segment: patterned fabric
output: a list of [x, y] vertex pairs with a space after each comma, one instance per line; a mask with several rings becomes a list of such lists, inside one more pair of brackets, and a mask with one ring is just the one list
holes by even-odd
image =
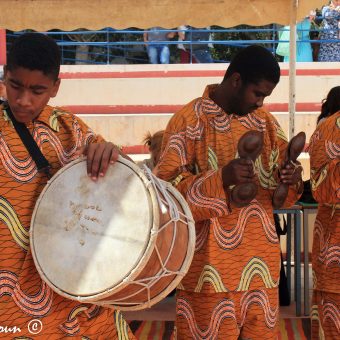
[[[186, 199], [190, 207], [196, 222], [196, 251], [190, 270], [183, 280], [179, 288], [191, 292], [207, 294], [234, 292], [245, 292], [253, 290], [272, 290], [278, 286], [280, 263], [280, 249], [273, 218], [272, 195], [277, 185], [277, 168], [282, 161], [287, 143], [284, 133], [273, 116], [262, 108], [241, 117], [233, 114], [227, 114], [208, 97], [215, 84], [207, 87], [202, 97], [194, 100], [173, 116], [168, 125], [163, 141], [164, 149], [158, 166], [155, 171], [159, 177], [173, 183]], [[233, 205], [223, 189], [222, 180], [222, 166], [237, 157], [237, 143], [241, 136], [249, 130], [263, 131], [264, 149], [255, 164], [257, 174], [258, 192], [257, 197], [246, 207], [238, 208]], [[291, 187], [284, 206], [291, 206], [298, 200], [296, 187]]]
[[338, 340], [340, 337], [340, 320], [339, 316], [340, 310], [340, 294], [335, 294], [323, 292], [318, 290], [314, 290], [313, 295], [313, 303], [311, 311], [312, 329], [312, 339], [319, 340]]
[[339, 41], [340, 37], [340, 30], [339, 32], [340, 24], [340, 13], [339, 6], [336, 8], [329, 6], [325, 6], [322, 11], [322, 16], [324, 17], [323, 24], [323, 30], [320, 34], [320, 40], [336, 40], [339, 42], [324, 42], [320, 44], [320, 48], [318, 56], [318, 61], [331, 62], [340, 62], [340, 45]]
[[[145, 321], [135, 320], [130, 322], [129, 323], [130, 327], [134, 334], [137, 339], [150, 340], [174, 340], [173, 332], [174, 326], [174, 321]], [[290, 340], [295, 339], [302, 340], [306, 340], [310, 339], [310, 333], [311, 327], [309, 318], [288, 318], [284, 319], [279, 319], [279, 332], [277, 340]], [[224, 340], [229, 338], [223, 337]]]
[[[70, 336], [87, 339], [124, 339], [133, 338], [128, 326], [117, 311], [92, 305], [87, 305], [66, 299], [53, 292], [41, 279], [34, 265], [29, 245], [29, 233], [31, 216], [37, 199], [47, 182], [46, 176], [38, 172], [36, 166], [16, 132], [3, 106], [0, 106], [0, 113], [0, 240], [0, 326], [18, 327], [21, 331], [14, 334], [4, 332], [0, 333], [0, 338], [20, 338], [31, 337], [35, 339], [60, 339]], [[51, 173], [53, 174], [62, 167], [79, 156], [79, 151], [82, 146], [103, 140], [100, 136], [96, 136], [82, 121], [75, 116], [59, 108], [54, 108], [47, 106], [33, 123], [28, 124], [28, 128], [52, 168]], [[34, 336], [29, 332], [29, 322], [36, 318], [41, 321], [42, 330]]]
[[311, 166], [311, 184], [313, 196], [319, 202], [317, 216], [315, 221], [312, 256], [312, 263], [314, 274], [314, 289], [312, 314], [313, 320], [313, 337], [317, 340], [320, 334], [324, 334], [326, 339], [338, 339], [340, 335], [340, 290], [339, 286], [340, 278], [340, 142], [340, 111], [339, 111], [321, 122], [312, 136], [310, 142], [309, 150]]
[[236, 340], [240, 338], [243, 339], [276, 339], [278, 332], [278, 293], [277, 289], [268, 289], [266, 290], [253, 290], [245, 292], [223, 293], [204, 294], [200, 293], [195, 293], [179, 290], [177, 298], [176, 323], [176, 330], [178, 339], [185, 340], [193, 339], [198, 340], [207, 339], [211, 340], [220, 339]]

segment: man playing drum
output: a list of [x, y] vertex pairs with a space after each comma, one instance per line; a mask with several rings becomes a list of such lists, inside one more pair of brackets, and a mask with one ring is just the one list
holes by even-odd
[[[59, 89], [60, 51], [54, 40], [45, 35], [36, 33], [27, 33], [17, 39], [10, 50], [4, 72], [8, 102], [1, 104], [0, 117], [0, 210], [1, 243], [0, 264], [0, 326], [8, 331], [0, 334], [6, 338], [60, 339], [70, 336], [86, 339], [123, 339], [134, 338], [127, 324], [123, 319], [120, 312], [94, 305], [88, 305], [66, 299], [54, 293], [41, 279], [34, 265], [30, 249], [29, 231], [32, 212], [38, 197], [51, 175], [83, 153], [87, 156], [87, 173], [94, 181], [105, 174], [109, 165], [115, 163], [119, 153], [117, 147], [95, 134], [78, 117], [63, 109], [47, 105], [51, 97], [55, 97]], [[17, 127], [21, 127], [32, 136], [42, 154], [48, 162], [42, 171], [38, 171], [38, 162], [33, 160], [33, 156], [23, 144], [23, 138]]]
[[[224, 79], [219, 85], [208, 85], [202, 97], [193, 100], [174, 115], [167, 126], [163, 140], [163, 150], [159, 163], [154, 172], [161, 178], [172, 182], [187, 200], [196, 223], [196, 250], [191, 267], [181, 283], [177, 293], [177, 306], [176, 327], [177, 339], [276, 339], [278, 328], [278, 285], [280, 265], [280, 248], [273, 219], [273, 194], [280, 181], [289, 185], [289, 190], [283, 206], [289, 207], [295, 203], [302, 191], [301, 167], [297, 164], [284, 163], [287, 140], [276, 119], [262, 107], [264, 98], [270, 95], [280, 79], [280, 67], [270, 52], [260, 46], [249, 46], [236, 55], [227, 70]], [[243, 146], [244, 150], [238, 148], [239, 139], [248, 131], [256, 131]], [[248, 152], [259, 147], [259, 157], [239, 157], [240, 151]], [[244, 201], [242, 205], [233, 199], [234, 189], [241, 185], [243, 189], [236, 191]], [[262, 135], [262, 145], [257, 137]], [[255, 185], [256, 191], [249, 190]]]

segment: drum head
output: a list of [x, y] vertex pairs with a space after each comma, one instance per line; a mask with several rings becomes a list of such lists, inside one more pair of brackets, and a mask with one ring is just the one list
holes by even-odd
[[70, 295], [77, 296], [88, 296], [103, 292], [122, 282], [136, 266], [141, 259], [150, 239], [150, 232], [153, 225], [152, 200], [149, 191], [146, 187], [146, 176], [132, 163], [120, 157], [116, 164], [110, 166], [106, 175], [94, 182], [86, 174], [86, 160], [76, 160], [60, 170], [50, 181], [41, 193], [33, 214], [31, 226], [31, 247], [34, 260], [38, 270], [42, 277], [47, 283]]

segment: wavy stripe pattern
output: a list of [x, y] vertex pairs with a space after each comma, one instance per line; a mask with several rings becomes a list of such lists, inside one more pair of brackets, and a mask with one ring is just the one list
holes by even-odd
[[196, 235], [195, 252], [199, 252], [202, 249], [208, 238], [210, 227], [210, 222], [209, 220], [205, 220], [203, 224], [199, 227], [201, 228], [196, 228]]
[[228, 299], [224, 299], [213, 309], [210, 320], [209, 326], [204, 330], [199, 327], [196, 322], [194, 312], [188, 302], [183, 298], [179, 298], [177, 301], [177, 312], [178, 316], [182, 316], [187, 320], [191, 335], [192, 335], [192, 339], [199, 340], [207, 339], [212, 340], [218, 339], [218, 331], [223, 320], [227, 318], [231, 318], [235, 320], [235, 309], [233, 301]]
[[335, 302], [331, 301], [327, 300], [329, 301], [325, 301], [322, 307], [323, 315], [323, 323], [325, 323], [327, 319], [330, 319], [334, 324], [336, 328], [338, 333], [340, 334], [340, 314], [339, 307]]
[[266, 121], [263, 119], [259, 117], [254, 113], [250, 113], [246, 116], [244, 116], [238, 117], [238, 119], [242, 125], [249, 129], [255, 129], [262, 132], [265, 131], [266, 127]]
[[266, 263], [260, 258], [254, 256], [248, 263], [244, 268], [242, 272], [241, 279], [237, 291], [244, 291], [249, 289], [251, 282], [254, 277], [259, 276], [262, 280], [266, 288], [273, 288], [277, 287], [278, 283], [273, 280], [270, 274], [270, 271]]
[[0, 159], [8, 175], [15, 179], [16, 181], [21, 182], [29, 182], [36, 175], [37, 169], [35, 164], [33, 160], [30, 156], [22, 160], [15, 157], [9, 149], [6, 143], [1, 134], [0, 135]]
[[255, 164], [255, 169], [257, 169], [258, 176], [261, 187], [262, 187], [266, 189], [274, 189], [277, 187], [277, 183], [273, 175], [274, 172], [278, 166], [279, 154], [279, 149], [275, 149], [271, 150], [269, 163], [269, 167], [268, 172], [265, 168], [262, 161], [262, 157], [261, 155], [256, 159]]
[[116, 310], [114, 312], [114, 318], [117, 331], [118, 339], [119, 340], [129, 340], [129, 338], [128, 331], [129, 327], [127, 323], [124, 319], [121, 312]]
[[18, 216], [15, 211], [13, 207], [5, 198], [0, 196], [0, 221], [3, 221], [8, 228], [15, 242], [26, 252], [28, 251], [30, 242], [29, 239], [29, 233], [21, 223]]
[[332, 142], [333, 141], [325, 141], [325, 149], [326, 153], [330, 159], [335, 159], [340, 157], [340, 144]]
[[214, 118], [209, 120], [209, 123], [211, 127], [215, 130], [220, 133], [223, 133], [227, 132], [231, 130], [231, 123], [232, 115], [223, 114], [215, 117]]
[[80, 323], [78, 317], [81, 313], [84, 313], [87, 317], [89, 319], [93, 318], [94, 316], [98, 315], [99, 311], [100, 311], [100, 307], [95, 305], [90, 305], [80, 304], [72, 309], [66, 321], [62, 324], [59, 327], [63, 333], [67, 334], [69, 336], [73, 336], [80, 332]]
[[227, 292], [229, 292], [228, 291], [224, 285], [222, 280], [217, 270], [211, 265], [205, 265], [202, 271], [196, 287], [194, 291], [197, 292], [201, 292], [202, 288], [205, 283], [209, 283], [213, 286], [216, 293]]
[[314, 232], [315, 242], [318, 238], [319, 242], [320, 252], [318, 255], [318, 258], [320, 262], [324, 263], [326, 267], [332, 264], [340, 265], [340, 246], [336, 244], [334, 245], [330, 245], [330, 238], [331, 236], [329, 232], [325, 236], [324, 229], [320, 220], [316, 219], [314, 228]]
[[278, 306], [274, 308], [271, 308], [270, 303], [268, 296], [266, 292], [262, 290], [258, 290], [254, 291], [250, 291], [245, 293], [241, 298], [241, 326], [243, 325], [249, 308], [251, 304], [256, 304], [262, 307], [264, 313], [266, 326], [271, 329], [274, 328], [278, 320], [278, 313], [279, 309]]
[[254, 200], [250, 205], [241, 209], [236, 226], [233, 228], [228, 230], [222, 227], [218, 219], [216, 218], [211, 219], [213, 228], [214, 235], [219, 246], [224, 249], [228, 250], [236, 248], [241, 242], [243, 238], [243, 235], [249, 219], [254, 217], [260, 220], [265, 232], [267, 239], [272, 243], [278, 243], [278, 238], [276, 232], [274, 223], [270, 220], [266, 211], [262, 207], [259, 203]]
[[7, 295], [11, 296], [16, 304], [22, 311], [31, 316], [36, 317], [42, 317], [46, 315], [51, 309], [53, 293], [51, 289], [45, 283], [41, 281], [41, 286], [36, 294], [27, 294], [21, 290], [21, 289], [17, 275], [13, 272], [1, 270], [0, 273], [0, 296]]
[[79, 154], [77, 153], [83, 145], [83, 135], [80, 127], [77, 121], [74, 121], [72, 125], [73, 131], [73, 135], [76, 139], [75, 143], [69, 151], [64, 149], [60, 140], [55, 133], [43, 124], [37, 123], [35, 128], [33, 132], [33, 136], [40, 148], [42, 148], [43, 143], [49, 143], [55, 150], [58, 157], [59, 161], [63, 166], [67, 164], [71, 161], [79, 157]]
[[208, 147], [208, 162], [211, 170], [217, 170], [218, 168], [218, 159], [216, 154], [211, 147]]
[[193, 184], [189, 189], [187, 193], [187, 200], [192, 204], [199, 207], [209, 208], [214, 212], [220, 216], [227, 214], [229, 210], [225, 199], [218, 199], [214, 197], [208, 197], [204, 195], [202, 188], [204, 181], [215, 174], [216, 171], [211, 170], [206, 172], [206, 174], [193, 183]]
[[170, 137], [169, 142], [167, 145], [166, 150], [162, 153], [167, 153], [171, 150], [174, 150], [177, 155], [178, 155], [180, 162], [181, 166], [184, 167], [187, 162], [187, 156], [185, 146], [185, 134], [184, 132], [180, 132], [176, 134], [175, 134]]

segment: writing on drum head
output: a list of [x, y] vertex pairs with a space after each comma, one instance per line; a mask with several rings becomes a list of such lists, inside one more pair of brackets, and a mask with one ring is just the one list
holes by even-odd
[[80, 204], [70, 201], [69, 206], [71, 210], [71, 218], [64, 221], [65, 222], [64, 227], [65, 231], [74, 231], [76, 227], [76, 229], [84, 232], [82, 237], [80, 237], [79, 242], [83, 246], [85, 243], [84, 239], [85, 233], [89, 233], [95, 235], [101, 234], [100, 230], [92, 230], [93, 225], [98, 228], [98, 226], [103, 226], [102, 220], [96, 215], [103, 211], [99, 205], [94, 205], [79, 203]]

